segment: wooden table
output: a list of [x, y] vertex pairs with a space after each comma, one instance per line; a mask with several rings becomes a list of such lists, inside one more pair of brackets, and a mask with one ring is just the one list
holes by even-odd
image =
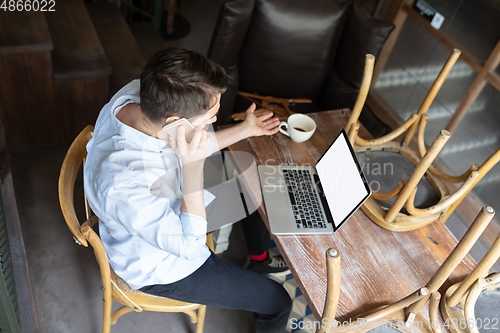
[[[387, 231], [374, 223], [359, 209], [336, 233], [329, 235], [285, 235], [273, 236], [279, 249], [283, 255], [312, 310], [317, 318], [321, 318], [326, 292], [326, 272], [325, 253], [327, 249], [334, 248], [340, 251], [342, 271], [340, 300], [337, 311], [337, 320], [346, 320], [381, 305], [392, 303], [426, 285], [429, 280], [457, 243], [456, 239], [446, 226], [438, 221], [418, 230], [399, 233]], [[229, 147], [232, 152], [241, 151], [253, 154], [257, 164], [305, 164], [314, 165], [345, 125], [350, 114], [348, 109], [307, 114], [317, 122], [317, 129], [311, 139], [303, 143], [296, 143], [281, 133], [268, 137], [256, 137], [241, 141]], [[464, 278], [477, 265], [471, 257], [467, 256], [451, 275], [443, 287], [446, 288]], [[247, 185], [256, 198], [262, 198], [261, 189], [257, 174], [245, 172]], [[259, 210], [265, 222], [268, 224], [264, 203], [261, 203]], [[360, 131], [362, 137], [369, 138], [368, 132], [363, 127]], [[428, 310], [427, 306], [422, 309], [422, 314], [428, 319]], [[237, 168], [241, 162], [248, 165], [248, 161], [240, 162], [236, 156]]]

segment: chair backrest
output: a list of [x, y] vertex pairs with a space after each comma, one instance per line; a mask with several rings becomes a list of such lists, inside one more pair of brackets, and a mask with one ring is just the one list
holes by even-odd
[[287, 98], [305, 98], [316, 99], [320, 94], [327, 78], [337, 72], [343, 80], [356, 89], [360, 86], [363, 73], [365, 54], [369, 53], [377, 56], [385, 41], [394, 28], [394, 25], [372, 17], [358, 4], [351, 0], [342, 1], [322, 0], [239, 0], [226, 3], [222, 7], [208, 53], [209, 57], [227, 69], [238, 63], [239, 90], [264, 95]]
[[[231, 114], [245, 110], [251, 103], [237, 95], [237, 91], [280, 98], [311, 99], [313, 103], [294, 105], [292, 111], [305, 113], [344, 108], [352, 108], [362, 81], [366, 54], [371, 54], [377, 57], [386, 40], [394, 28], [394, 25], [373, 17], [360, 5], [354, 0], [235, 0], [223, 4], [212, 37], [208, 53], [209, 58], [224, 67], [228, 76], [228, 88], [222, 96], [217, 125], [231, 124]], [[360, 119], [371, 133], [378, 136], [389, 132], [389, 128], [366, 107]]]
[[[88, 246], [87, 240], [80, 231], [81, 225], [75, 212], [74, 199], [74, 187], [80, 166], [83, 165], [87, 154], [86, 147], [88, 141], [92, 138], [94, 126], [89, 125], [81, 132], [73, 142], [70, 147], [63, 162], [61, 169], [58, 186], [59, 198], [61, 207], [65, 220], [77, 243], [84, 246]], [[85, 202], [87, 217], [88, 220], [91, 214], [85, 195], [83, 198]]]
[[248, 92], [259, 92], [266, 95], [288, 98], [294, 97], [316, 99], [319, 95], [325, 80], [332, 70], [335, 56], [350, 5], [349, 1], [316, 0], [312, 1], [292, 0], [256, 0], [250, 24], [239, 55], [240, 81], [240, 90]]
[[[86, 145], [92, 137], [94, 127], [90, 124], [78, 135], [69, 148], [61, 168], [58, 187], [60, 203], [65, 220], [77, 243], [86, 247], [90, 242], [100, 268], [101, 278], [103, 289], [103, 332], [108, 333], [110, 329], [113, 290], [118, 291], [119, 287], [112, 288], [112, 283], [117, 284], [111, 273], [111, 269], [103, 243], [93, 228], [98, 222], [98, 219], [91, 211], [86, 197], [84, 192], [82, 198], [85, 202], [86, 214], [87, 220], [81, 224], [76, 214], [74, 202], [74, 190], [76, 178], [81, 165], [83, 168], [87, 154]], [[136, 309], [137, 306], [125, 298], [124, 304], [131, 303], [131, 308]]]

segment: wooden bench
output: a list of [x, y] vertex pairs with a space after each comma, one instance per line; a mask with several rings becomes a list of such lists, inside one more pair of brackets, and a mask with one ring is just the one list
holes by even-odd
[[103, 47], [108, 60], [113, 70], [110, 80], [110, 95], [113, 95], [122, 87], [134, 79], [138, 79], [146, 62], [144, 56], [126, 22], [119, 8], [113, 3], [105, 3], [93, 2], [86, 5], [87, 9]]
[[0, 107], [5, 125], [7, 142], [10, 151], [17, 151], [69, 144], [78, 133], [87, 125], [96, 121], [99, 111], [108, 100], [109, 80], [111, 68], [87, 11], [83, 0], [57, 1], [53, 12], [32, 11], [0, 11], [0, 70], [2, 74], [0, 81]]
[[47, 116], [50, 129], [60, 131], [61, 144], [68, 144], [86, 125], [95, 123], [98, 114], [103, 105], [108, 101], [109, 77], [111, 73], [111, 69], [102, 46], [87, 11], [83, 0], [68, 0], [56, 2], [55, 11], [46, 13], [47, 24], [54, 44], [53, 56], [53, 78], [55, 101], [55, 110]]
[[83, 77], [111, 74], [111, 68], [107, 60], [105, 53], [94, 28], [93, 23], [88, 14], [83, 0], [67, 0], [56, 3], [55, 11], [46, 13], [47, 22], [54, 45], [53, 58], [53, 72], [56, 79]]
[[53, 44], [43, 12], [27, 11], [0, 11], [0, 73], [0, 109], [9, 148], [17, 150], [29, 148], [32, 143], [44, 137], [48, 145], [58, 143], [59, 139], [55, 136], [47, 137], [43, 128], [45, 115], [50, 113], [54, 108], [51, 55]]
[[0, 11], [0, 51], [2, 54], [9, 53], [15, 53], [41, 51], [52, 51], [53, 45], [43, 12], [27, 11], [15, 11], [11, 12], [5, 11]]

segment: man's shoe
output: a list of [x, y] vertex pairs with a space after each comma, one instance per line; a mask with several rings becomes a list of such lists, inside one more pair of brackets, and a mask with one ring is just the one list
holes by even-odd
[[285, 261], [281, 255], [272, 256], [271, 254], [268, 254], [268, 258], [263, 261], [256, 261], [249, 258], [249, 263], [245, 266], [250, 270], [261, 275], [269, 275], [278, 276], [290, 274], [290, 271]]

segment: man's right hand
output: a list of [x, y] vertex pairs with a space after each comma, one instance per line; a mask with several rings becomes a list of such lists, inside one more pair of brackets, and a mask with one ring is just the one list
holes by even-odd
[[171, 137], [169, 137], [170, 143], [176, 154], [181, 160], [184, 166], [194, 163], [203, 165], [205, 159], [211, 142], [211, 137], [206, 130], [203, 130], [203, 126], [200, 125], [196, 127], [194, 136], [190, 143], [187, 143], [185, 137], [185, 129], [182, 125], [178, 127], [177, 137], [177, 141]]
[[204, 163], [210, 143], [211, 138], [205, 130], [203, 130], [203, 126], [200, 125], [196, 127], [194, 136], [190, 143], [187, 143], [185, 137], [185, 130], [184, 126], [179, 126], [177, 134], [177, 141], [170, 137], [170, 143], [176, 154], [181, 160], [183, 165], [183, 193], [182, 198], [181, 211], [187, 213], [194, 214], [206, 219], [206, 211], [204, 206], [203, 189], [203, 169]]

